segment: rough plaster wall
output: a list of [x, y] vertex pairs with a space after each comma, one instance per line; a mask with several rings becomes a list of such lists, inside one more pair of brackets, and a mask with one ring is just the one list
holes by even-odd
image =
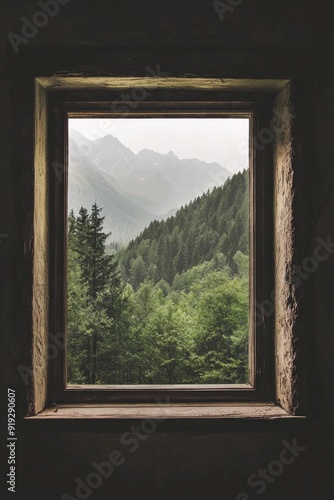
[[[17, 222], [16, 213], [12, 195], [13, 189], [13, 181], [10, 169], [6, 168], [1, 168], [1, 177], [0, 214], [4, 215], [0, 228], [0, 303], [1, 307], [0, 314], [2, 347], [0, 352], [7, 353], [7, 355], [2, 357], [0, 365], [1, 380], [7, 380], [10, 388], [15, 382], [15, 374], [12, 367], [20, 358], [20, 349], [18, 345], [12, 341], [11, 336], [17, 327], [18, 319], [13, 313], [11, 308], [15, 297], [15, 288], [9, 286], [5, 287], [3, 284], [15, 284], [18, 280], [18, 270], [14, 271], [18, 252], [13, 249], [17, 246], [17, 235], [13, 234], [12, 228]], [[0, 127], [0, 139], [1, 159], [2, 165], [10, 165], [12, 160], [11, 156], [11, 152], [8, 146], [11, 139], [11, 122], [12, 105], [10, 97], [11, 84], [10, 80], [0, 79], [0, 107], [2, 115], [6, 116], [7, 120], [1, 120]]]
[[[246, 480], [261, 466], [265, 467], [274, 458], [278, 458], [283, 447], [282, 440], [286, 439], [291, 443], [296, 434], [288, 433], [283, 437], [281, 433], [273, 431], [266, 436], [266, 446], [263, 442], [264, 435], [250, 432], [240, 433], [209, 433], [186, 432], [172, 433], [164, 432], [164, 422], [159, 425], [160, 431], [148, 437], [147, 441], [142, 441], [137, 451], [131, 453], [128, 446], [122, 445], [120, 441], [122, 433], [107, 432], [83, 433], [79, 431], [73, 433], [52, 431], [34, 436], [28, 434], [24, 436], [27, 445], [31, 451], [31, 460], [34, 465], [22, 470], [22, 479], [26, 485], [31, 480], [45, 495], [44, 500], [49, 500], [48, 491], [59, 492], [54, 498], [60, 500], [62, 493], [66, 492], [75, 498], [76, 478], [84, 480], [94, 470], [91, 464], [93, 460], [98, 464], [106, 460], [111, 451], [119, 450], [125, 458], [125, 463], [114, 470], [110, 478], [104, 479], [101, 487], [95, 490], [90, 498], [92, 500], [111, 500], [115, 499], [130, 500], [236, 500], [238, 494], [244, 491], [250, 494], [249, 500], [290, 500], [300, 498], [314, 500], [319, 498], [307, 497], [306, 486], [302, 476], [307, 458], [304, 452], [292, 467], [288, 467], [274, 486], [268, 485], [267, 491], [262, 495], [255, 495], [255, 488], [251, 492]], [[292, 490], [297, 478], [299, 482], [295, 497], [285, 495], [286, 491]], [[298, 435], [298, 443], [302, 446], [305, 442], [304, 435]], [[130, 431], [131, 423], [124, 427], [124, 432]], [[298, 490], [306, 496], [298, 497]]]
[[47, 354], [48, 332], [48, 311], [49, 307], [48, 300], [48, 251], [47, 196], [47, 139], [46, 135], [47, 101], [46, 92], [37, 83], [36, 91], [35, 158], [34, 215], [34, 244], [33, 265], [33, 304], [32, 308], [33, 320], [33, 339], [32, 358], [33, 368], [31, 380], [31, 394], [29, 394], [29, 414], [36, 414], [44, 408], [47, 395]]
[[[320, 263], [319, 267], [314, 277], [314, 298], [315, 302], [314, 307], [315, 332], [316, 358], [317, 378], [314, 382], [318, 397], [319, 405], [322, 411], [334, 410], [333, 396], [334, 392], [334, 379], [330, 374], [333, 369], [334, 349], [333, 339], [334, 325], [334, 292], [333, 287], [334, 265], [334, 252], [332, 252], [325, 261]], [[326, 241], [334, 242], [333, 213], [334, 215], [334, 187], [332, 184], [332, 193], [324, 209], [315, 231], [313, 244], [315, 248], [318, 244], [317, 240], [319, 237]]]
[[274, 228], [275, 240], [275, 279], [276, 283], [275, 298], [275, 327], [276, 335], [275, 339], [276, 373], [276, 385], [277, 397], [284, 409], [290, 412], [293, 410], [294, 380], [294, 359], [293, 336], [294, 326], [297, 308], [292, 280], [292, 270], [294, 253], [293, 248], [294, 237], [293, 232], [293, 179], [292, 156], [290, 88], [288, 85], [278, 96], [274, 106], [278, 110], [281, 122], [276, 132], [275, 157], [275, 170], [274, 174], [275, 184], [275, 203], [274, 210], [276, 223]]
[[[333, 116], [334, 112], [334, 81], [319, 82], [319, 91], [313, 93], [311, 109], [317, 153], [317, 161], [313, 168], [312, 178], [316, 180], [313, 191], [314, 203], [317, 208], [315, 215], [315, 222], [313, 228], [313, 235], [312, 248], [316, 248], [319, 244], [317, 239], [321, 238], [325, 241], [334, 242], [334, 150], [333, 146], [334, 128]], [[322, 411], [334, 413], [334, 403], [333, 399], [334, 389], [333, 364], [334, 356], [334, 344], [333, 340], [334, 324], [334, 288], [333, 284], [334, 272], [334, 248], [332, 248], [325, 259], [321, 262], [313, 277], [314, 281], [313, 299], [314, 305], [312, 310], [314, 321], [313, 325], [315, 341], [314, 347], [316, 368], [315, 389], [318, 396], [318, 403]], [[327, 144], [331, 144], [330, 149]]]

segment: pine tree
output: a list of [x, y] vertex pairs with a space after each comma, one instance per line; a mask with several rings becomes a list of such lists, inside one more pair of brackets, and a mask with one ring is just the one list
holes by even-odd
[[103, 341], [106, 346], [110, 340], [110, 333], [114, 324], [120, 319], [124, 300], [120, 273], [115, 255], [106, 255], [106, 241], [109, 235], [103, 232], [103, 223], [105, 218], [100, 215], [102, 210], [94, 202], [90, 215], [85, 207], [81, 207], [77, 219], [71, 210], [68, 226], [69, 240], [69, 247], [73, 248], [75, 258], [79, 264], [82, 289], [87, 291], [86, 307], [95, 318], [90, 334], [86, 336], [86, 343], [85, 347], [86, 355], [86, 363], [83, 369], [83, 376], [87, 384], [96, 384], [98, 372], [98, 345]]
[[110, 278], [113, 256], [105, 254], [105, 247], [106, 241], [109, 235], [103, 232], [103, 224], [105, 217], [100, 217], [101, 208], [98, 208], [96, 201], [92, 207], [92, 211], [89, 220], [90, 224], [89, 239], [89, 244], [86, 253], [88, 260], [88, 267], [90, 270], [90, 279], [89, 286], [91, 295], [93, 299], [97, 299], [97, 294], [104, 291]]

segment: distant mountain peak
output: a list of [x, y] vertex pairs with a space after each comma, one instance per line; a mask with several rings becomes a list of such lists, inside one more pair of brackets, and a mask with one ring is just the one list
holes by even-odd
[[94, 142], [99, 145], [103, 143], [104, 144], [115, 144], [120, 145], [124, 148], [126, 148], [126, 146], [119, 141], [119, 139], [114, 136], [110, 134], [107, 135], [99, 138]]
[[110, 134], [108, 134], [98, 139], [102, 140], [100, 141], [109, 142], [120, 142], [116, 137]]
[[146, 155], [158, 155], [160, 154], [152, 150], [147, 148], [144, 148], [138, 152], [137, 155], [137, 156]]
[[145, 148], [136, 154], [111, 134], [90, 141], [76, 131], [70, 131], [70, 170], [71, 178], [69, 196], [69, 208], [75, 208], [83, 202], [90, 204], [95, 199], [105, 210], [107, 230], [112, 230], [114, 239], [123, 242], [135, 236], [155, 217], [161, 218], [166, 214], [173, 214], [180, 207], [190, 202], [195, 196], [200, 195], [210, 187], [223, 184], [232, 173], [215, 163], [210, 163], [197, 159], [180, 159], [172, 149], [166, 154], [161, 153]]
[[169, 157], [179, 159], [177, 155], [172, 151], [172, 150], [168, 152], [167, 155]]

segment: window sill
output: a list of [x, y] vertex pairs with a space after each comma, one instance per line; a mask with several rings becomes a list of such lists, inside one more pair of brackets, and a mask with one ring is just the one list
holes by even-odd
[[158, 433], [171, 432], [175, 433], [194, 432], [204, 434], [208, 434], [224, 432], [251, 432], [255, 431], [264, 432], [291, 431], [296, 432], [309, 426], [312, 422], [304, 416], [292, 416], [279, 406], [272, 403], [258, 403], [243, 403], [179, 404], [136, 404], [63, 404], [45, 409], [35, 416], [25, 417], [21, 423], [26, 430], [80, 432], [107, 433], [128, 431], [133, 425], [140, 426], [145, 422], [150, 421], [156, 422], [155, 427]]
[[220, 404], [215, 403], [211, 404], [168, 404], [159, 406], [155, 404], [104, 404], [89, 405], [87, 404], [73, 405], [67, 404], [44, 409], [42, 412], [34, 416], [25, 418], [29, 420], [90, 419], [118, 420], [125, 419], [159, 419], [163, 420], [178, 419], [221, 419], [254, 420], [271, 420], [280, 419], [305, 420], [304, 416], [292, 416], [279, 406], [274, 404], [252, 403], [241, 403], [237, 404], [223, 403]]

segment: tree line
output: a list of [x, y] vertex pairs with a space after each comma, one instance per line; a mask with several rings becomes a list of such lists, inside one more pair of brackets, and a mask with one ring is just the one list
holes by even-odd
[[154, 221], [134, 240], [130, 241], [129, 246], [120, 253], [120, 262], [125, 281], [130, 283], [136, 290], [145, 278], [157, 283], [162, 279], [171, 285], [176, 274], [181, 275], [184, 271], [213, 258], [218, 254], [223, 253], [231, 270], [237, 270], [233, 259], [235, 254], [238, 250], [246, 254], [248, 253], [248, 226], [249, 222], [248, 207], [248, 170], [236, 174], [225, 182], [224, 187], [217, 187], [198, 197], [182, 208], [173, 216], [164, 221]]

